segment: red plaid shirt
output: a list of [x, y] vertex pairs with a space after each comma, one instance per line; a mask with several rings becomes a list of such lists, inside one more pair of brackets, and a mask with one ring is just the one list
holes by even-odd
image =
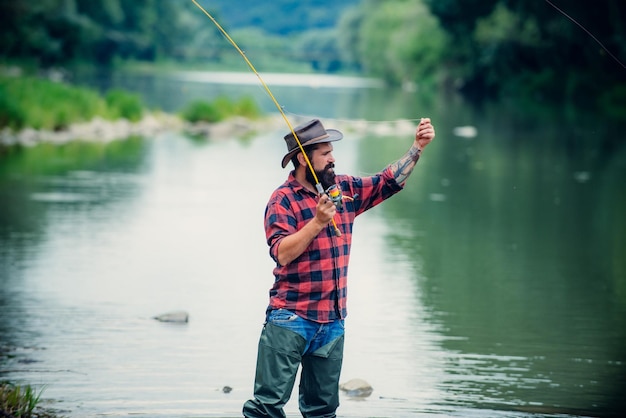
[[296, 232], [315, 216], [318, 197], [299, 183], [291, 172], [286, 182], [276, 189], [268, 202], [265, 213], [265, 229], [271, 257], [277, 262], [274, 270], [275, 282], [269, 293], [270, 299], [268, 310], [282, 308], [290, 310], [302, 317], [322, 324], [346, 317], [347, 276], [353, 225], [356, 216], [377, 205], [403, 188], [396, 182], [390, 169], [386, 169], [376, 175], [362, 178], [343, 175], [337, 175], [336, 180], [344, 196], [354, 197], [354, 201], [344, 199], [342, 209], [337, 211], [334, 219], [341, 232], [341, 237], [336, 237], [332, 223], [314, 239], [304, 253], [286, 266], [281, 266], [278, 262], [278, 248], [283, 238]]

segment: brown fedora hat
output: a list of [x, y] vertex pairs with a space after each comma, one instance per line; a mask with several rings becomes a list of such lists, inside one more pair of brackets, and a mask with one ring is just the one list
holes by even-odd
[[[310, 145], [321, 143], [331, 142], [339, 140], [343, 138], [343, 134], [339, 131], [334, 129], [325, 129], [322, 124], [318, 119], [315, 119], [300, 125], [293, 129], [298, 139], [303, 147]], [[286, 142], [288, 151], [282, 160], [282, 166], [284, 169], [290, 160], [300, 149], [299, 145], [294, 137], [293, 133], [289, 133], [284, 138]]]

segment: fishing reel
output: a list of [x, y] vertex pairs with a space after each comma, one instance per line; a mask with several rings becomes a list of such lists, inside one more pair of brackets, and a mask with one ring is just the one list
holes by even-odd
[[332, 184], [325, 192], [329, 197], [338, 210], [341, 210], [343, 207], [343, 196], [340, 188], [335, 184]]
[[[316, 183], [317, 192], [321, 195], [325, 193], [331, 200], [337, 209], [338, 211], [343, 209], [343, 199], [347, 199], [353, 201], [358, 195], [358, 194], [353, 197], [345, 196], [343, 195], [341, 190], [338, 185], [334, 184], [328, 187], [325, 192], [320, 183]], [[338, 228], [336, 224], [333, 219], [333, 223], [336, 236], [341, 236], [341, 233]]]
[[325, 193], [329, 196], [331, 200], [336, 206], [337, 210], [341, 210], [343, 207], [343, 200], [346, 199], [350, 201], [354, 201], [358, 196], [356, 193], [353, 197], [343, 195], [341, 189], [335, 183], [327, 189]]

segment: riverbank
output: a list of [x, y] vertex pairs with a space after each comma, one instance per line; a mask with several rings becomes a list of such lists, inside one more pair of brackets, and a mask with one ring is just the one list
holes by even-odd
[[152, 137], [166, 131], [182, 132], [192, 136], [210, 139], [218, 139], [232, 137], [243, 137], [263, 129], [269, 129], [276, 126], [280, 126], [281, 120], [275, 116], [267, 116], [253, 119], [242, 117], [231, 117], [221, 122], [189, 122], [176, 115], [159, 112], [154, 112], [146, 115], [136, 122], [132, 122], [126, 119], [108, 120], [98, 117], [86, 122], [75, 123], [62, 130], [50, 130], [27, 128], [16, 131], [6, 128], [0, 130], [0, 146], [10, 147], [15, 146], [30, 147], [42, 143], [49, 143], [59, 145], [74, 141], [101, 142], [108, 142], [136, 136], [145, 137]]
[[193, 135], [213, 137], [232, 134], [245, 135], [254, 131], [256, 125], [267, 121], [255, 102], [249, 97], [232, 100], [226, 96], [219, 96], [211, 102], [196, 100], [188, 103], [174, 113], [148, 109], [139, 96], [122, 89], [110, 89], [104, 93], [88, 88], [66, 83], [51, 76], [36, 76], [24, 74], [20, 68], [4, 68], [0, 66], [0, 146], [32, 146], [43, 142], [61, 145], [76, 140], [106, 142], [137, 136], [149, 137], [167, 130], [183, 131]]
[[108, 120], [98, 117], [86, 122], [71, 124], [66, 129], [58, 130], [37, 129], [30, 127], [15, 131], [9, 128], [5, 128], [0, 131], [0, 145], [7, 146], [22, 146], [27, 147], [36, 145], [43, 142], [51, 143], [59, 145], [78, 140], [107, 142], [134, 136], [140, 136], [153, 135], [161, 131], [182, 126], [182, 121], [175, 116], [154, 113], [145, 116], [137, 122], [132, 122], [126, 119]]
[[[254, 100], [248, 96], [235, 100], [227, 96], [218, 96], [211, 102], [200, 100], [191, 100], [173, 112], [148, 109], [139, 96], [124, 90], [114, 89], [101, 93], [92, 89], [65, 83], [63, 79], [50, 74], [35, 76], [25, 74], [20, 68], [0, 68], [0, 147], [29, 147], [42, 143], [61, 145], [72, 141], [107, 142], [133, 137], [153, 137], [161, 132], [173, 131], [211, 140], [226, 138], [246, 137], [256, 132], [288, 128], [279, 112], [263, 113]], [[416, 121], [396, 121], [376, 123], [356, 120], [327, 120], [324, 124], [350, 132], [366, 133], [381, 136], [412, 132]], [[305, 116], [290, 116], [289, 121], [295, 126], [305, 120]], [[178, 73], [179, 77], [198, 77], [200, 73]], [[237, 74], [232, 81], [240, 83], [244, 74]], [[336, 78], [332, 83], [346, 83], [346, 78]], [[223, 82], [228, 78], [220, 72], [218, 79]], [[203, 77], [215, 76], [215, 74], [202, 73]], [[360, 80], [365, 83], [372, 80]]]
[[[0, 147], [31, 147], [41, 143], [48, 143], [59, 145], [74, 141], [101, 142], [109, 142], [134, 137], [151, 137], [167, 131], [181, 132], [190, 136], [214, 140], [243, 137], [248, 136], [256, 132], [282, 129], [286, 131], [288, 127], [281, 115], [277, 113], [255, 118], [233, 116], [218, 122], [190, 122], [177, 115], [160, 112], [153, 112], [145, 115], [138, 122], [132, 122], [126, 119], [106, 120], [98, 116], [87, 122], [74, 123], [61, 130], [51, 130], [27, 128], [16, 131], [6, 128], [0, 130]], [[402, 134], [410, 135], [414, 131], [417, 121], [405, 120], [374, 122], [359, 120], [335, 120], [324, 124], [346, 132], [379, 136]], [[304, 121], [303, 116], [289, 122], [295, 125]]]

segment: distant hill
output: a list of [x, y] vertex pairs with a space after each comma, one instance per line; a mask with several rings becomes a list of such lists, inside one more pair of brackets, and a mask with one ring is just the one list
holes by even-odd
[[274, 0], [270, 1], [248, 0], [204, 0], [200, 3], [206, 8], [215, 13], [223, 26], [228, 29], [248, 27], [252, 26], [261, 28], [270, 34], [285, 35], [313, 29], [320, 29], [334, 27], [344, 9], [357, 3], [361, 0]]

